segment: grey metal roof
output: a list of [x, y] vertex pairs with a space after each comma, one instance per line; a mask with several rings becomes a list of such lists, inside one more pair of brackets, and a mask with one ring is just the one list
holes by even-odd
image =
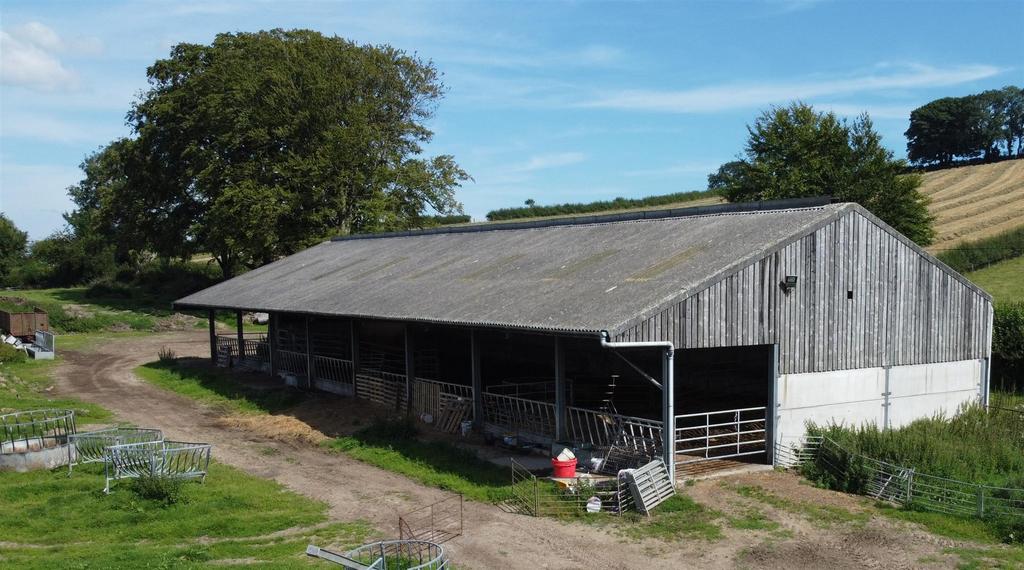
[[848, 203], [805, 208], [683, 216], [598, 223], [503, 228], [462, 233], [433, 233], [386, 236], [326, 242], [176, 301], [175, 306], [289, 312], [589, 333], [607, 330], [614, 333], [620, 326], [700, 289], [738, 268], [810, 232], [857, 206]]

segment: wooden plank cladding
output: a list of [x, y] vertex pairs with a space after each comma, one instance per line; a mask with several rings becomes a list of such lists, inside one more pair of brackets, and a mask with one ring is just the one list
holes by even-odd
[[[875, 220], [854, 210], [745, 266], [616, 335], [615, 341], [671, 340], [678, 348], [699, 348], [778, 343], [780, 348], [780, 373], [798, 373], [976, 359], [989, 357], [992, 314], [990, 299], [959, 276]], [[797, 285], [787, 292], [782, 285], [787, 276], [797, 276]]]

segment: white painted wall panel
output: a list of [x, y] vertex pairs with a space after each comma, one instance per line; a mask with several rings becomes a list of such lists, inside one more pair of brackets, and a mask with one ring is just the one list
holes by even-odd
[[778, 441], [788, 445], [800, 440], [804, 435], [806, 422], [811, 421], [817, 424], [826, 424], [834, 421], [859, 424], [872, 421], [882, 424], [884, 408], [885, 374], [883, 368], [871, 368], [840, 371], [781, 375], [778, 384], [779, 417], [777, 427]]
[[[886, 419], [886, 369], [879, 367], [837, 371], [780, 375], [778, 385], [778, 419], [776, 440], [784, 445], [790, 445], [801, 440], [805, 433], [806, 422], [811, 421], [817, 424], [838, 423], [849, 425], [862, 425], [870, 423], [882, 426]], [[895, 367], [889, 368], [889, 392], [888, 420], [890, 427], [900, 427], [917, 419], [931, 417], [940, 413], [951, 416], [965, 403], [977, 400], [980, 396], [984, 372], [981, 360], [962, 361]]]
[[981, 360], [962, 361], [900, 367], [893, 367], [890, 372], [890, 384], [891, 400], [889, 420], [889, 427], [901, 427], [921, 418], [942, 414], [948, 417], [954, 415], [963, 404], [978, 400], [982, 391], [982, 379], [983, 369]]

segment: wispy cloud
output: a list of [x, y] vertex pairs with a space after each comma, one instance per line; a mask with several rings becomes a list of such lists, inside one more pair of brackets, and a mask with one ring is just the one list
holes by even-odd
[[530, 172], [544, 169], [571, 165], [585, 161], [587, 157], [583, 152], [563, 152], [561, 153], [551, 153], [531, 156], [526, 162], [512, 169], [519, 172]]
[[941, 68], [913, 64], [896, 71], [863, 74], [841, 78], [760, 83], [744, 83], [715, 85], [677, 91], [651, 90], [624, 90], [596, 97], [581, 103], [581, 107], [678, 113], [704, 113], [759, 106], [799, 99], [805, 100], [814, 98], [893, 90], [951, 86], [994, 76], [1005, 70], [991, 65], [966, 65]]
[[706, 174], [716, 170], [720, 166], [721, 162], [681, 162], [653, 168], [632, 170], [623, 172], [623, 175], [629, 177], [653, 177], [670, 176], [686, 174]]
[[65, 67], [55, 54], [62, 48], [62, 43], [55, 32], [42, 24], [33, 22], [9, 31], [0, 31], [0, 79], [4, 84], [24, 87], [35, 90], [49, 91], [78, 87], [78, 76]]

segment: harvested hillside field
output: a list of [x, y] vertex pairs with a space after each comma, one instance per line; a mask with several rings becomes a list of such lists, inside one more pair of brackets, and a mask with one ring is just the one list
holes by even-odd
[[1012, 160], [991, 164], [968, 166], [930, 172], [923, 175], [922, 193], [931, 200], [929, 210], [935, 217], [936, 240], [928, 249], [934, 252], [951, 247], [962, 241], [984, 238], [1024, 225], [1024, 160]]

